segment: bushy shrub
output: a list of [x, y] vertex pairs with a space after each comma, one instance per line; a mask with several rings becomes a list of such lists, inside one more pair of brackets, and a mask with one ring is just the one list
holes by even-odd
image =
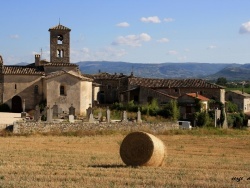
[[115, 103], [111, 106], [111, 110], [125, 110], [125, 108], [123, 104], [121, 103], [115, 102], [117, 103]]
[[234, 128], [241, 128], [245, 126], [246, 126], [247, 122], [248, 119], [247, 119], [243, 113], [232, 113], [234, 114], [229, 114], [227, 118], [228, 122], [228, 125]]
[[211, 120], [208, 113], [204, 111], [203, 112], [199, 112], [195, 113], [196, 125], [200, 127], [207, 126], [209, 126], [211, 124]]
[[10, 112], [10, 107], [5, 103], [3, 104], [1, 104], [0, 107], [0, 112]]
[[179, 108], [176, 100], [171, 100], [168, 104], [164, 105], [164, 106], [160, 112], [160, 116], [161, 115], [166, 118], [168, 118], [174, 121], [178, 120], [180, 115]]
[[131, 101], [130, 101], [127, 103], [126, 110], [130, 112], [137, 112], [138, 110], [138, 105], [135, 104], [133, 100]]
[[226, 103], [226, 111], [230, 113], [238, 112], [238, 107], [235, 103], [228, 101]]

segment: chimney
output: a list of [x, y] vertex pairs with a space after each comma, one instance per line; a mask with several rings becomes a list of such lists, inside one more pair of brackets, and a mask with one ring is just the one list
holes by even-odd
[[196, 98], [198, 98], [198, 92], [196, 92]]
[[134, 74], [132, 70], [130, 77], [134, 77]]
[[40, 66], [40, 55], [39, 54], [35, 54], [35, 66]]

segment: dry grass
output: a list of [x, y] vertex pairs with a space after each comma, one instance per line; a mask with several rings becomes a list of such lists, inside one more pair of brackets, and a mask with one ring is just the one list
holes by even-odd
[[[54, 187], [250, 187], [250, 171], [250, 136], [246, 135], [226, 135], [222, 136], [214, 135], [205, 136], [185, 135], [156, 135], [163, 141], [167, 148], [168, 155], [162, 167], [137, 167], [139, 168], [126, 167], [123, 163], [119, 155], [119, 147], [125, 135], [116, 134], [114, 135], [84, 136], [83, 137], [49, 136], [34, 135], [25, 137], [23, 136], [0, 137], [0, 187], [37, 187], [41, 188]], [[238, 183], [234, 177], [244, 177]]]

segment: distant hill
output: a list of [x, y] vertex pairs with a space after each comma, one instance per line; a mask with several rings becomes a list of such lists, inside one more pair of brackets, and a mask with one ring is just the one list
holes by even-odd
[[207, 79], [217, 78], [220, 77], [224, 77], [228, 80], [250, 80], [250, 64], [238, 65], [240, 64], [233, 64], [235, 65], [228, 66], [214, 74], [207, 76]]
[[99, 61], [85, 61], [76, 63], [81, 71], [82, 72], [88, 74], [95, 74], [99, 72], [99, 71], [103, 72], [107, 72], [112, 74], [115, 73], [122, 73], [128, 75], [133, 71], [134, 75], [140, 77], [163, 78], [203, 78], [216, 73], [221, 70], [229, 66], [231, 66], [234, 64], [227, 64], [219, 63], [221, 64], [201, 63], [165, 63], [155, 64], [135, 63], [121, 62]]
[[[135, 76], [141, 77], [156, 78], [200, 78], [204, 79], [215, 80], [220, 77], [224, 77], [228, 80], [250, 80], [250, 64], [240, 64], [218, 63], [195, 63], [191, 62], [181, 63], [164, 63], [156, 64], [138, 63], [134, 63], [114, 61], [85, 61], [76, 63], [79, 67], [82, 73], [89, 74], [96, 74], [100, 71], [101, 72], [107, 72], [112, 74], [117, 73], [121, 73], [129, 75], [133, 72]], [[24, 66], [28, 64], [28, 63], [23, 62], [15, 65]]]
[[22, 62], [14, 65], [21, 66], [25, 66], [29, 64], [25, 62]]

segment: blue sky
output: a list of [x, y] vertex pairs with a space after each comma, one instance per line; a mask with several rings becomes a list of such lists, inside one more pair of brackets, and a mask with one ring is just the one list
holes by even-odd
[[58, 24], [60, 19], [60, 23], [65, 26], [71, 28], [71, 62], [74, 63], [80, 61], [122, 61], [136, 63], [190, 62], [225, 63], [250, 63], [250, 0], [125, 0], [44, 0], [40, 1], [36, 0], [1, 0], [0, 23], [0, 54], [3, 58], [5, 64], [14, 64], [22, 62], [26, 62], [30, 63], [34, 62], [34, 54], [43, 52], [41, 56], [49, 61], [49, 34], [48, 29]]

